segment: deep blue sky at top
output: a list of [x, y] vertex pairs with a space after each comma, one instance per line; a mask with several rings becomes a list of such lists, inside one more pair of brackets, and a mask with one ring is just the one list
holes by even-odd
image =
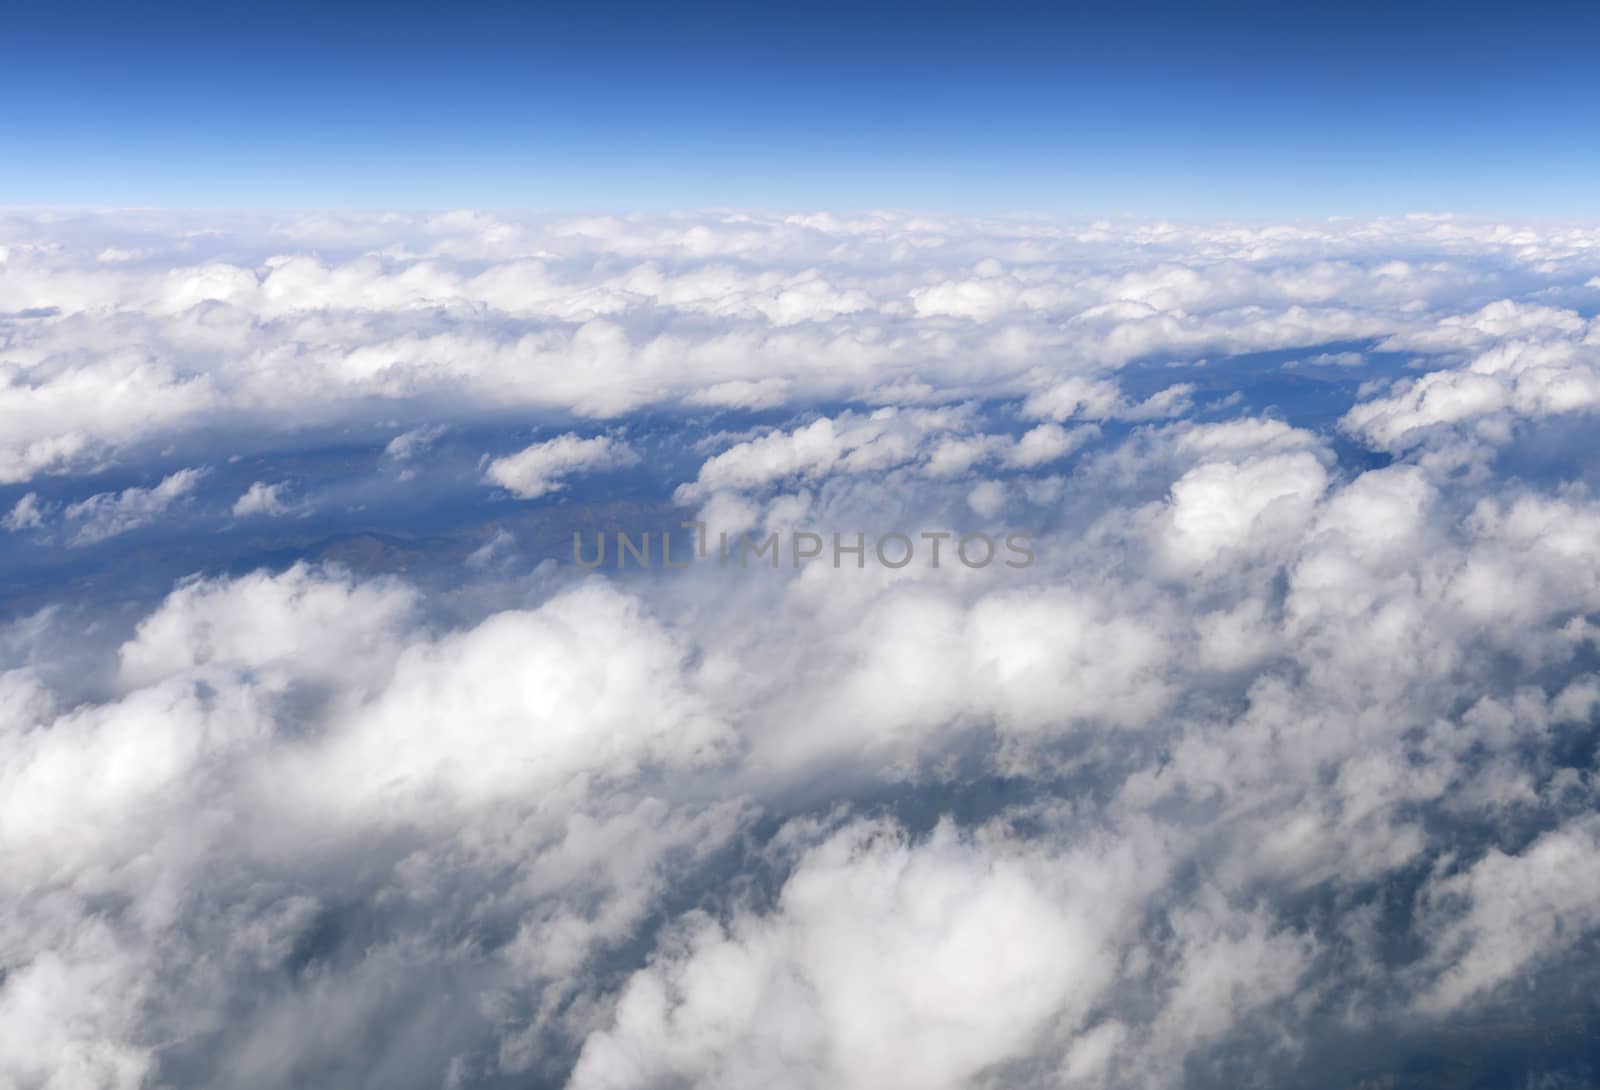
[[1070, 214], [1268, 217], [1443, 210], [1528, 217], [1600, 216], [1600, 4], [1475, 2], [993, 2], [589, 3], [245, 3], [238, 0], [0, 0], [0, 204], [576, 209], [893, 207]]

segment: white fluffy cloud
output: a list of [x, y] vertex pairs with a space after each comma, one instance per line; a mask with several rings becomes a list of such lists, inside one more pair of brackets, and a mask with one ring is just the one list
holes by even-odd
[[232, 512], [236, 518], [244, 518], [261, 516], [276, 517], [290, 513], [294, 507], [287, 499], [288, 485], [283, 482], [271, 484], [259, 481], [254, 483], [233, 503]]
[[[407, 588], [298, 567], [280, 575], [192, 583], [177, 589], [120, 650], [119, 695], [94, 707], [59, 711], [27, 671], [0, 674], [0, 850], [13, 862], [0, 877], [0, 935], [8, 960], [0, 1000], [11, 1045], [0, 1057], [0, 1075], [13, 1080], [64, 1077], [98, 1085], [139, 1086], [158, 1060], [151, 1019], [171, 1018], [200, 1034], [234, 1034], [210, 1004], [280, 968], [340, 897], [367, 896], [357, 872], [334, 875], [395, 835], [412, 839], [373, 894], [424, 913], [487, 881], [523, 931], [478, 976], [524, 989], [543, 979], [554, 988], [594, 950], [624, 940], [667, 880], [667, 855], [693, 856], [730, 834], [737, 805], [714, 801], [688, 808], [622, 789], [651, 766], [691, 767], [715, 760], [728, 735], [682, 669], [682, 649], [631, 600], [600, 584], [578, 588], [535, 609], [502, 611], [470, 629], [434, 637], [418, 628], [417, 597]], [[258, 1079], [290, 1078], [318, 1046], [271, 1019], [239, 1029], [237, 1060]], [[306, 978], [306, 990], [278, 998], [279, 1020], [313, 1018], [319, 985]], [[422, 960], [448, 960], [448, 938], [398, 934], [392, 940]], [[355, 972], [399, 980], [382, 943]], [[334, 1005], [345, 1026], [356, 1026], [363, 1003], [354, 989]], [[157, 997], [150, 979], [164, 965], [184, 978]], [[244, 884], [211, 872], [223, 853]], [[514, 1071], [521, 1046], [507, 1036], [503, 1062]], [[105, 916], [95, 906], [108, 896], [131, 907]], [[363, 987], [355, 980], [323, 979], [336, 992]]]
[[[1327, 1032], [1384, 1038], [1594, 984], [1595, 739], [1600, 723], [1600, 511], [1588, 438], [1600, 232], [1430, 219], [1270, 227], [989, 222], [901, 215], [592, 217], [534, 222], [457, 214], [236, 219], [211, 236], [164, 217], [0, 218], [0, 477], [18, 613], [0, 628], [0, 1085], [418, 1086], [1035, 1088], [1354, 1084], [1372, 1072], [1307, 1071]], [[660, 527], [694, 515], [729, 534], [946, 532], [942, 566], [829, 563], [592, 574], [561, 562], [578, 479], [634, 464], [659, 450], [657, 495], [604, 508]], [[205, 569], [145, 595], [103, 551], [56, 552], [171, 521], [180, 512], [222, 543], [176, 530], [156, 545]], [[951, 558], [964, 533], [1027, 530], [1032, 563], [973, 567]], [[318, 519], [270, 520], [292, 507], [285, 479], [316, 490]], [[509, 428], [538, 424], [539, 442], [474, 464]], [[109, 490], [97, 473], [166, 467]], [[305, 449], [318, 428], [342, 445], [326, 460]], [[273, 559], [290, 555], [346, 556], [357, 568]], [[407, 526], [351, 545], [343, 529]]]
[[1027, 1056], [1043, 1036], [1074, 1030], [1117, 974], [1116, 938], [1127, 922], [1109, 908], [1140, 883], [1133, 858], [1107, 858], [1092, 849], [1057, 857], [1032, 845], [968, 840], [944, 824], [915, 846], [894, 826], [847, 827], [806, 853], [790, 875], [770, 916], [738, 915], [724, 925], [704, 916], [686, 921], [669, 954], [628, 981], [609, 1030], [589, 1037], [569, 1085], [575, 1090], [619, 1090], [678, 1082], [710, 1088], [749, 1086], [944, 1090], [967, 1086], [983, 1070]]
[[29, 492], [22, 496], [0, 522], [0, 526], [12, 532], [18, 532], [41, 527], [44, 523], [45, 508], [36, 492]]
[[1040, 466], [1064, 457], [1097, 435], [1098, 431], [1092, 427], [1080, 427], [1069, 430], [1054, 424], [1047, 423], [1038, 425], [1019, 437], [1014, 448], [1006, 456], [1010, 464], [1025, 468]]
[[1071, 377], [1029, 396], [1023, 406], [1024, 415], [1037, 419], [1046, 419], [1059, 422], [1071, 419], [1097, 420], [1120, 419], [1139, 420], [1169, 418], [1183, 415], [1190, 406], [1187, 398], [1194, 388], [1187, 384], [1174, 385], [1139, 403], [1130, 403], [1114, 383], [1106, 380]]
[[1545, 834], [1514, 856], [1495, 849], [1469, 869], [1440, 880], [1429, 890], [1431, 901], [1444, 916], [1451, 900], [1464, 901], [1467, 910], [1443, 923], [1435, 942], [1434, 960], [1444, 971], [1420, 1003], [1429, 1009], [1448, 1009], [1477, 997], [1486, 990], [1516, 978], [1531, 962], [1560, 956], [1600, 925], [1600, 823], [1591, 815]]
[[1166, 513], [1162, 551], [1167, 562], [1176, 573], [1190, 574], [1233, 555], [1294, 546], [1297, 542], [1327, 484], [1324, 467], [1313, 454], [1301, 452], [1236, 461], [1208, 461], [1190, 470], [1172, 486], [1170, 506]]
[[153, 523], [190, 495], [209, 470], [203, 468], [189, 468], [174, 472], [152, 487], [131, 487], [118, 492], [100, 493], [66, 507], [62, 519], [69, 529], [68, 544], [76, 546], [90, 545]]
[[[1394, 396], [1410, 400], [1350, 423], [1389, 443], [1424, 418], [1497, 396], [1528, 412], [1558, 412], [1589, 404], [1590, 324], [1571, 308], [1508, 297], [1530, 277], [1572, 292], [1591, 278], [1597, 241], [1585, 228], [1536, 231], [1430, 218], [1280, 227], [1069, 224], [965, 220], [886, 214], [853, 219], [738, 214], [514, 222], [477, 215], [230, 218], [204, 234], [162, 216], [8, 216], [0, 221], [0, 314], [10, 314], [0, 390], [0, 483], [95, 468], [125, 451], [247, 420], [260, 429], [357, 419], [384, 405], [426, 404], [442, 420], [505, 406], [611, 417], [654, 404], [756, 409], [845, 398], [1024, 394], [1040, 418], [1154, 417], [1182, 412], [1182, 386], [1137, 402], [1106, 386], [1107, 373], [1135, 361], [1297, 348], [1379, 337], [1390, 350], [1479, 354], [1477, 369]], [[135, 241], [123, 246], [61, 241], [109, 231]], [[1528, 358], [1487, 363], [1506, 345]], [[110, 251], [140, 254], [137, 261], [107, 260]]]
[[569, 433], [554, 439], [534, 444], [514, 454], [495, 459], [487, 466], [485, 478], [523, 499], [532, 499], [563, 489], [564, 478], [590, 473], [602, 469], [626, 467], [637, 463], [638, 457], [626, 444], [605, 436], [584, 439]]
[[997, 465], [1030, 469], [1064, 458], [1100, 434], [1093, 424], [1067, 429], [1057, 424], [1039, 424], [1018, 437], [983, 432], [970, 404], [928, 409], [886, 407], [867, 413], [849, 411], [784, 430], [774, 430], [732, 444], [703, 463], [695, 481], [679, 486], [678, 500], [689, 503], [715, 494], [760, 491], [776, 487], [812, 484], [830, 477], [871, 477], [898, 469], [931, 478], [962, 478], [980, 466]]

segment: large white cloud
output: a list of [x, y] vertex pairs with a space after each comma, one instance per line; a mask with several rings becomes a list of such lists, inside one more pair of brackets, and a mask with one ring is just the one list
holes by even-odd
[[799, 860], [770, 916], [739, 915], [725, 925], [707, 918], [687, 920], [672, 952], [630, 980], [618, 1004], [613, 1028], [589, 1038], [570, 1083], [574, 1090], [617, 1090], [683, 1080], [697, 1086], [886, 1087], [921, 1090], [962, 1087], [984, 1069], [1025, 1056], [1047, 1030], [1072, 1030], [1112, 980], [1118, 967], [1114, 938], [1127, 921], [1106, 910], [1148, 878], [1132, 855], [1109, 857], [1093, 848], [1060, 857], [997, 837], [984, 843], [967, 840], [945, 825], [915, 847], [894, 827], [854, 826], [836, 833]]
[[[513, 222], [478, 215], [225, 218], [200, 235], [186, 222], [133, 213], [63, 219], [12, 214], [0, 222], [0, 320], [8, 329], [0, 392], [0, 483], [96, 467], [123, 450], [245, 419], [265, 429], [362, 416], [381, 404], [426, 399], [436, 415], [470, 414], [508, 405], [610, 417], [649, 405], [760, 407], [921, 389], [940, 397], [1024, 393], [1039, 416], [1154, 416], [1181, 410], [1181, 397], [1124, 400], [1104, 375], [1131, 361], [1295, 348], [1370, 336], [1397, 350], [1492, 353], [1501, 345], [1524, 344], [1551, 362], [1480, 363], [1478, 380], [1432, 378], [1398, 405], [1352, 416], [1351, 426], [1391, 444], [1422, 420], [1480, 410], [1498, 397], [1530, 412], [1566, 411], [1593, 402], [1580, 358], [1588, 352], [1588, 324], [1571, 309], [1510, 298], [1533, 277], [1553, 291], [1580, 292], [1594, 274], [1596, 239], [1584, 229], [1523, 230], [1428, 218], [1279, 227], [1069, 224], [875, 215], [859, 219], [735, 214]], [[99, 238], [112, 229], [126, 240], [114, 262]]]
[[[277, 533], [285, 479], [316, 488], [314, 458], [285, 474], [229, 459], [324, 428], [372, 437], [361, 478], [328, 490], [354, 523], [378, 489], [444, 464], [430, 484], [485, 524], [405, 543], [405, 576], [224, 559], [149, 600], [69, 568], [0, 631], [0, 1082], [28, 1086], [561, 1086], [1165, 1087], [1260, 1078], [1305, 1085], [1316, 1034], [1438, 1025], [1554, 974], [1576, 988], [1593, 981], [1595, 780], [1587, 762], [1600, 710], [1600, 523], [1590, 447], [1557, 431], [1590, 413], [1599, 232], [1424, 219], [1270, 227], [990, 222], [902, 215], [596, 217], [529, 222], [454, 215], [238, 217], [210, 236], [166, 216], [0, 219], [0, 468], [8, 546], [31, 564], [53, 544], [134, 543], [178, 511], [227, 534]], [[732, 533], [947, 531], [945, 564], [828, 563], [591, 574], [558, 563], [523, 572], [524, 546], [557, 512], [507, 503], [487, 483], [538, 501], [662, 449], [653, 519], [692, 518]], [[1029, 530], [1034, 563], [973, 567], [948, 558], [963, 532]], [[494, 426], [551, 437], [470, 468]], [[68, 478], [114, 463], [142, 467], [123, 489]], [[1325, 390], [1302, 419], [1292, 396], [1331, 373]]]

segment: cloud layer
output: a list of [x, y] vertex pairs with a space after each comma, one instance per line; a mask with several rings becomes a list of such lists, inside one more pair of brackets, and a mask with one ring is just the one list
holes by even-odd
[[[0, 1085], [59, 1088], [172, 1086], [861, 1088], [1343, 1086], [1401, 1076], [1436, 1036], [1491, 1023], [1460, 1055], [1510, 1042], [1521, 1086], [1582, 1085], [1586, 1028], [1558, 1019], [1597, 979], [1595, 743], [1600, 732], [1600, 514], [1593, 443], [1600, 231], [1497, 226], [1442, 218], [1264, 227], [733, 214], [516, 222], [457, 212], [435, 217], [8, 216], [0, 224], [0, 539], [16, 564], [0, 635]], [[935, 535], [944, 563], [719, 562], [716, 544], [798, 532]], [[568, 532], [673, 532], [700, 521], [712, 546], [682, 571], [571, 564]], [[1032, 564], [971, 566], [954, 551], [963, 534], [1027, 532]]]

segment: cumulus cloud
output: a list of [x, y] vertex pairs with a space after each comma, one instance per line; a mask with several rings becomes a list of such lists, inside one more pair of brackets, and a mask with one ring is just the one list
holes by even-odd
[[[1431, 218], [1278, 226], [990, 222], [899, 214], [600, 216], [523, 222], [480, 214], [241, 218], [203, 235], [181, 217], [151, 212], [113, 220], [0, 216], [0, 469], [8, 559], [0, 665], [0, 1084], [110, 1086], [407, 1086], [1067, 1088], [1357, 1084], [1392, 1072], [1340, 1067], [1348, 1055], [1399, 1056], [1483, 1017], [1565, 1034], [1549, 1011], [1594, 986], [1600, 530], [1588, 420], [1595, 334], [1579, 289], [1596, 275], [1600, 232]], [[917, 563], [719, 564], [715, 547], [684, 570], [585, 571], [566, 561], [569, 529], [675, 527], [689, 507], [714, 536], [912, 532]], [[587, 503], [575, 480], [636, 464], [649, 450], [653, 479]], [[1007, 529], [1026, 533], [1028, 564], [963, 562], [979, 531], [1009, 560]], [[251, 465], [213, 505], [195, 502], [206, 468]], [[288, 479], [338, 501], [286, 524]], [[108, 490], [93, 474], [156, 464], [134, 487]], [[447, 455], [466, 440], [507, 454], [459, 467]], [[170, 554], [188, 575], [124, 578]], [[127, 533], [126, 548], [55, 553]]]
[[626, 467], [637, 463], [639, 457], [627, 444], [606, 436], [583, 439], [574, 434], [566, 434], [550, 440], [534, 444], [514, 454], [492, 460], [486, 470], [485, 479], [524, 499], [532, 499], [563, 489], [565, 478], [607, 469]]
[[[1428, 1010], [1448, 1009], [1466, 1003], [1487, 990], [1516, 978], [1533, 960], [1559, 957], [1600, 924], [1600, 824], [1591, 815], [1547, 833], [1515, 856], [1495, 849], [1464, 871], [1436, 882], [1429, 890], [1430, 904], [1445, 918], [1435, 938], [1434, 963], [1443, 969], [1438, 979], [1419, 1001]], [[1465, 903], [1465, 911], [1454, 915], [1445, 907], [1453, 901]]]
[[1045, 423], [1034, 427], [1017, 439], [1015, 446], [1007, 453], [1006, 460], [1012, 465], [1024, 468], [1036, 467], [1061, 459], [1098, 435], [1098, 430], [1091, 425], [1067, 430], [1056, 424]]
[[843, 829], [807, 853], [790, 874], [770, 915], [739, 914], [725, 925], [705, 916], [686, 920], [668, 955], [627, 982], [610, 1028], [588, 1038], [569, 1085], [575, 1090], [617, 1090], [678, 1082], [701, 1086], [876, 1087], [934, 1090], [966, 1086], [981, 1071], [1026, 1056], [1050, 1030], [1071, 1033], [1116, 975], [1114, 938], [1121, 922], [1107, 904], [1138, 884], [1129, 859], [1106, 858], [1093, 849], [1058, 857], [1036, 846], [967, 840], [946, 824], [915, 846], [894, 826], [860, 825]]
[[[434, 638], [420, 629], [416, 594], [398, 583], [357, 583], [339, 573], [298, 566], [280, 575], [190, 583], [176, 590], [120, 650], [119, 695], [91, 709], [58, 712], [27, 672], [0, 674], [0, 707], [4, 712], [0, 849], [20, 863], [1, 876], [8, 969], [0, 993], [14, 1047], [0, 1056], [0, 1073], [17, 1080], [71, 1073], [98, 1084], [137, 1085], [158, 1063], [153, 1018], [227, 1045], [254, 1081], [277, 1082], [319, 1059], [308, 1033], [318, 1008], [317, 969], [286, 993], [262, 992], [264, 1021], [235, 1025], [219, 1019], [213, 1001], [281, 973], [342, 896], [325, 884], [329, 875], [405, 829], [413, 844], [375, 889], [350, 870], [347, 895], [388, 897], [419, 922], [486, 879], [522, 907], [508, 914], [516, 938], [478, 972], [478, 988], [544, 979], [554, 988], [594, 950], [625, 939], [667, 878], [672, 853], [689, 858], [728, 835], [737, 806], [718, 801], [691, 808], [618, 789], [648, 766], [714, 762], [728, 734], [683, 672], [681, 647], [631, 600], [601, 585], [583, 586], [534, 610], [501, 612], [475, 627]], [[407, 979], [396, 958], [450, 965], [448, 938], [398, 934], [359, 957], [354, 977], [326, 976], [328, 1011], [349, 1027], [377, 1011], [359, 997], [367, 985]], [[257, 878], [213, 881], [207, 858], [220, 850]], [[186, 981], [158, 994], [149, 980], [160, 964], [180, 970]], [[105, 895], [139, 907], [105, 918], [93, 904]], [[462, 828], [504, 833], [473, 844], [457, 840]], [[503, 1063], [516, 1070], [521, 1047], [508, 1037]]]
[[236, 519], [262, 516], [277, 517], [290, 513], [294, 508], [287, 498], [288, 485], [283, 482], [269, 484], [259, 481], [253, 483], [234, 503], [232, 511]]
[[706, 389], [692, 393], [685, 400], [692, 405], [714, 407], [755, 409], [769, 408], [784, 403], [792, 385], [788, 380], [778, 377], [772, 377], [756, 381], [736, 380], [714, 384]]
[[384, 446], [384, 455], [398, 462], [408, 462], [432, 446], [445, 432], [443, 426], [435, 425], [415, 428], [398, 434]]
[[[885, 213], [859, 218], [723, 214], [512, 221], [477, 215], [301, 215], [270, 222], [239, 216], [208, 224], [208, 231], [152, 214], [41, 216], [11, 213], [2, 224], [8, 258], [0, 267], [0, 314], [38, 316], [9, 321], [8, 377], [0, 390], [0, 484], [95, 468], [161, 438], [199, 441], [219, 420], [261, 428], [347, 422], [423, 406], [438, 425], [504, 407], [607, 417], [667, 404], [750, 410], [851, 399], [1025, 395], [1039, 419], [1157, 418], [1182, 412], [1183, 381], [1143, 400], [1125, 400], [1105, 385], [1119, 368], [1156, 358], [1175, 362], [1372, 339], [1388, 351], [1485, 352], [1507, 343], [1586, 346], [1588, 321], [1567, 306], [1512, 298], [1533, 279], [1556, 290], [1592, 279], [1593, 234], [1581, 227], [1540, 231], [1433, 218], [1281, 226], [1101, 224], [969, 220]], [[1582, 373], [1499, 376], [1524, 403], [1554, 412], [1584, 399]], [[108, 232], [124, 240], [116, 246], [61, 242]]]
[[99, 493], [64, 508], [63, 519], [70, 529], [69, 545], [86, 546], [146, 526], [158, 520], [176, 505], [190, 497], [199, 482], [209, 471], [205, 468], [189, 468], [174, 472], [152, 487], [133, 487], [117, 492]]
[[1130, 403], [1114, 382], [1074, 376], [1029, 396], [1023, 406], [1024, 414], [1032, 418], [1061, 422], [1070, 419], [1099, 420], [1118, 419], [1139, 420], [1168, 418], [1182, 415], [1192, 406], [1188, 398], [1195, 388], [1189, 384], [1175, 384], [1138, 403]]
[[6, 529], [12, 532], [19, 532], [40, 527], [44, 524], [45, 506], [40, 500], [38, 494], [30, 491], [20, 498], [0, 523]]
[[[977, 432], [969, 406], [952, 406], [928, 410], [885, 407], [866, 414], [849, 411], [834, 417], [822, 417], [790, 430], [777, 430], [734, 444], [701, 465], [696, 481], [679, 488], [679, 499], [693, 500], [720, 490], [745, 491], [817, 480], [833, 475], [869, 475], [909, 466], [930, 477], [957, 477], [1010, 446], [1003, 437]], [[1071, 445], [1063, 442], [1059, 453], [1065, 454]]]
[[1172, 486], [1170, 505], [1166, 513], [1162, 549], [1168, 564], [1176, 571], [1191, 573], [1231, 555], [1296, 543], [1326, 487], [1326, 472], [1312, 453], [1293, 453], [1236, 461], [1208, 461], [1190, 470]]

